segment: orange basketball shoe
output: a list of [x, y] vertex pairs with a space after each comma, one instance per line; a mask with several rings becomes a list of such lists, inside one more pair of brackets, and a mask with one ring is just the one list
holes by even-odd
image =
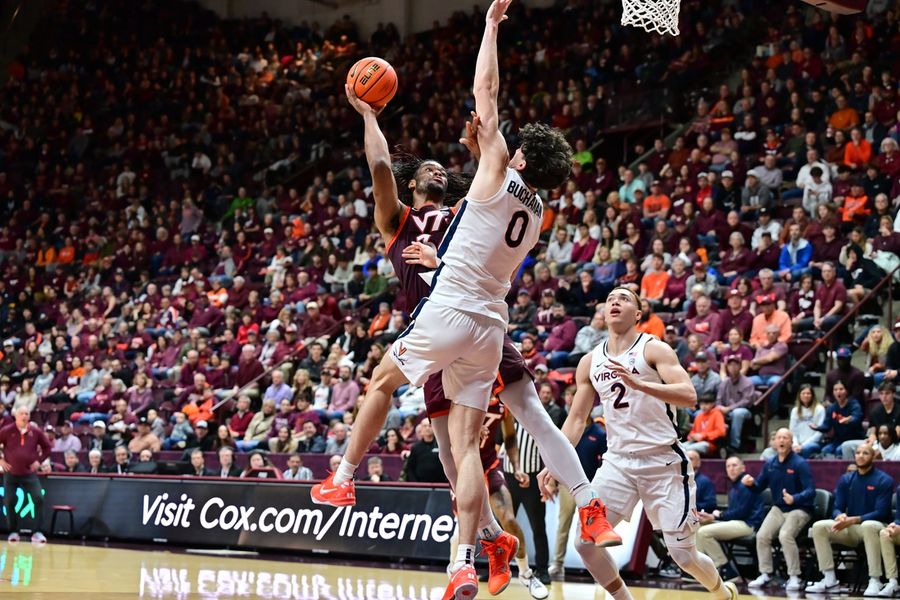
[[448, 585], [441, 600], [473, 600], [477, 594], [478, 590], [478, 582], [476, 572], [473, 565], [466, 564], [462, 567], [452, 574]]
[[493, 595], [497, 595], [504, 591], [509, 584], [511, 579], [510, 563], [519, 548], [519, 539], [507, 532], [502, 532], [493, 541], [481, 540], [482, 555], [487, 555], [489, 563], [489, 569], [488, 590]]
[[606, 507], [597, 497], [585, 506], [579, 509], [579, 514], [581, 526], [581, 539], [582, 543], [605, 547], [617, 546], [622, 544], [622, 539], [613, 529], [606, 517]]
[[335, 473], [329, 473], [328, 477], [319, 484], [313, 486], [311, 490], [311, 498], [314, 503], [320, 505], [327, 505], [335, 507], [346, 506], [354, 506], [356, 501], [354, 480], [350, 480], [341, 484], [335, 484], [333, 480]]

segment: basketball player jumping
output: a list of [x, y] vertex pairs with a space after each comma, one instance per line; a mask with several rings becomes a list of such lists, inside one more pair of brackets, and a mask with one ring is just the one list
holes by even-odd
[[[496, 98], [499, 85], [496, 52], [497, 29], [511, 0], [496, 1], [488, 12], [486, 32], [476, 68], [478, 75], [475, 86], [476, 108], [484, 123], [477, 136], [483, 155], [467, 199], [461, 206], [437, 253], [443, 262], [434, 275], [431, 296], [413, 311], [413, 323], [398, 339], [373, 376], [362, 411], [373, 405], [371, 413], [375, 428], [380, 427], [392, 391], [407, 381], [420, 386], [431, 374], [443, 369], [442, 382], [453, 402], [448, 419], [452, 451], [457, 470], [457, 495], [461, 541], [446, 597], [471, 598], [478, 590], [473, 565], [478, 513], [485, 497], [478, 453], [479, 434], [497, 366], [500, 360], [508, 311], [504, 299], [516, 269], [538, 238], [543, 209], [534, 192], [537, 187], [552, 188], [561, 184], [570, 172], [571, 150], [560, 133], [540, 125], [522, 128], [523, 145], [511, 162], [502, 136], [499, 131]], [[315, 501], [328, 504], [352, 504], [356, 499], [351, 480], [356, 467], [346, 456], [338, 471], [312, 490]], [[600, 502], [591, 502], [597, 513], [592, 522], [603, 521]], [[360, 443], [359, 459], [367, 446], [366, 436], [353, 435]]]
[[[733, 583], [724, 583], [711, 559], [696, 550], [695, 535], [699, 522], [696, 508], [694, 474], [678, 438], [675, 422], [675, 407], [695, 407], [696, 393], [688, 375], [669, 346], [656, 338], [635, 330], [641, 315], [641, 303], [637, 293], [621, 286], [611, 291], [606, 302], [606, 315], [610, 338], [581, 359], [576, 370], [577, 392], [562, 431], [573, 445], [577, 444], [593, 404], [595, 389], [602, 402], [607, 429], [608, 450], [592, 484], [599, 497], [607, 506], [609, 521], [614, 525], [630, 516], [638, 500], [642, 500], [644, 509], [654, 528], [662, 530], [670, 555], [677, 564], [711, 592], [717, 600], [736, 600], [738, 591]], [[617, 567], [607, 550], [593, 546], [578, 545], [577, 549], [594, 578], [617, 600], [631, 600], [632, 596], [619, 575]], [[548, 477], [546, 470], [539, 475], [542, 493], [546, 493]]]
[[[438, 162], [409, 159], [393, 165], [386, 141], [377, 123], [378, 111], [358, 99], [349, 86], [346, 90], [349, 103], [364, 117], [367, 159], [373, 176], [373, 192], [376, 201], [375, 222], [382, 236], [388, 241], [386, 253], [400, 279], [409, 313], [430, 289], [420, 275], [437, 267], [434, 244], [440, 242], [449, 224], [451, 211], [439, 208], [444, 198], [457, 198], [470, 182], [446, 171]], [[593, 500], [590, 483], [578, 467], [574, 450], [543, 409], [532, 383], [533, 377], [510, 339], [506, 335], [498, 377], [503, 381], [502, 399], [523, 426], [537, 440], [544, 461], [573, 494], [579, 507], [583, 542], [607, 545], [621, 544], [621, 539], [608, 527], [601, 505]], [[495, 519], [489, 501], [485, 496], [478, 527], [483, 549], [489, 556], [489, 590], [499, 594], [508, 584], [511, 576], [508, 566], [510, 559], [521, 552], [516, 537], [505, 533]], [[440, 458], [452, 487], [456, 484], [456, 471], [451, 452], [447, 423], [450, 401], [442, 394], [441, 373], [428, 377], [425, 385], [426, 405], [438, 443]], [[352, 473], [383, 424], [389, 401], [387, 397], [385, 405], [365, 404], [344, 458]], [[323, 494], [322, 490], [338, 489], [335, 485], [318, 485], [313, 488], [313, 501], [325, 504], [346, 505], [355, 503], [355, 491], [351, 480], [345, 482], [338, 496]], [[481, 154], [477, 143], [478, 117], [473, 112], [473, 121], [467, 124], [467, 137], [461, 140], [478, 159]], [[412, 209], [398, 200], [398, 186], [411, 191]], [[528, 570], [520, 568], [520, 579], [531, 590], [537, 585], [524, 577]], [[376, 415], [370, 419], [366, 414], [367, 410]], [[402, 256], [400, 250], [406, 244]]]
[[[516, 473], [516, 478], [520, 485], [531, 485], [528, 475], [519, 470], [519, 454], [514, 423], [511, 412], [500, 402], [498, 397], [493, 397], [490, 402], [481, 431], [480, 456], [491, 508], [505, 531], [515, 536], [519, 543], [514, 557], [519, 570], [519, 579], [535, 600], [543, 600], [549, 596], [549, 591], [533, 572], [528, 563], [524, 533], [514, 514], [512, 499], [498, 454], [498, 432], [502, 434], [502, 438], [505, 451]], [[451, 562], [455, 560], [458, 544], [458, 538], [455, 533], [451, 540]]]

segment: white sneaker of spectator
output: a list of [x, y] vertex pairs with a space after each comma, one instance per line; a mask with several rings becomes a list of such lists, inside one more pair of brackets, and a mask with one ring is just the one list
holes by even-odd
[[46, 544], [47, 540], [45, 536], [40, 532], [35, 532], [30, 539], [33, 544]]
[[760, 588], [765, 586], [770, 583], [772, 579], [770, 575], [766, 573], [761, 573], [757, 578], [748, 583], [748, 587], [753, 588]]
[[544, 600], [549, 596], [549, 592], [545, 585], [535, 576], [530, 568], [527, 572], [519, 576], [519, 580], [524, 586], [528, 588], [530, 595], [536, 600]]
[[790, 576], [788, 580], [785, 585], [785, 591], [801, 591], [803, 588], [803, 582], [798, 576], [794, 575], [795, 576]]
[[878, 594], [878, 596], [883, 597], [893, 597], [900, 589], [900, 585], [896, 579], [890, 579], [881, 589]]
[[879, 596], [882, 588], [882, 584], [880, 578], [870, 577], [868, 585], [863, 594], [864, 596], [869, 597], [875, 597]]
[[833, 590], [839, 586], [839, 582], [835, 577], [833, 573], [826, 575], [822, 580], [811, 584], [806, 587], [805, 591], [815, 593], [824, 593]]

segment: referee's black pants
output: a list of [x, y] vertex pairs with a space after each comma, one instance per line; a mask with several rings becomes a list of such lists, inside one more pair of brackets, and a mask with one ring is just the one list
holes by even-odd
[[508, 487], [510, 491], [513, 503], [513, 514], [517, 513], [520, 505], [524, 506], [533, 534], [533, 541], [535, 553], [534, 569], [546, 572], [549, 566], [549, 548], [545, 520], [545, 505], [541, 500], [536, 474], [529, 474], [530, 484], [527, 488], [522, 488], [511, 473], [505, 473]]
[[[8, 472], [3, 472], [4, 500], [10, 534], [19, 531], [19, 516], [15, 509], [18, 501], [16, 491], [19, 486], [32, 498], [34, 510], [34, 524], [32, 528], [32, 532], [43, 532], [43, 501], [42, 488], [38, 476], [33, 473], [22, 476], [13, 475]], [[19, 508], [23, 510], [28, 509], [27, 497]]]

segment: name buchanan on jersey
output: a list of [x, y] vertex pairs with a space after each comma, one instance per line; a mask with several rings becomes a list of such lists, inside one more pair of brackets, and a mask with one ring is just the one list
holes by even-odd
[[515, 181], [510, 181], [508, 187], [507, 192], [516, 198], [527, 208], [541, 219], [543, 210], [541, 199], [536, 194], [532, 192], [526, 187], [519, 184]]

